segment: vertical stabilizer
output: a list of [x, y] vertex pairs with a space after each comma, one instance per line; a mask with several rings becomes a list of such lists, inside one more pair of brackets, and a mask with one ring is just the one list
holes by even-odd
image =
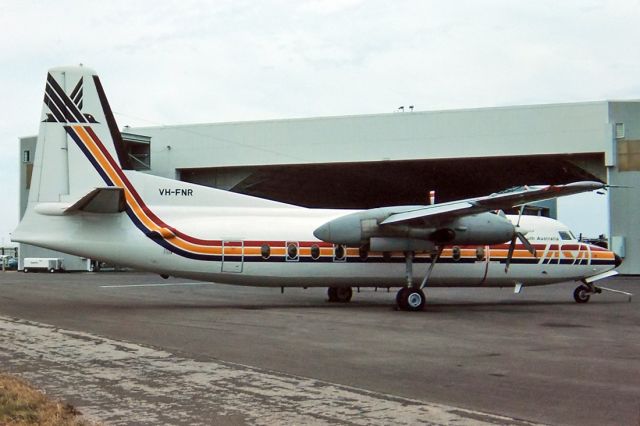
[[[46, 82], [41, 120], [37, 143], [29, 202], [62, 202], [76, 199], [97, 187], [104, 186], [105, 181], [98, 171], [98, 167], [87, 167], [87, 158], [109, 158], [121, 168], [128, 168], [128, 158], [112, 113], [99, 80], [94, 71], [86, 67], [60, 67], [49, 70]], [[102, 150], [111, 154], [105, 156], [87, 155], [87, 150]]]

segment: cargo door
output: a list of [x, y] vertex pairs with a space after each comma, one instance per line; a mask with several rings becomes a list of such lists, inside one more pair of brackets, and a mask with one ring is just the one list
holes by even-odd
[[222, 260], [221, 271], [229, 273], [241, 273], [243, 270], [243, 262], [244, 258], [243, 241], [223, 241], [222, 248]]

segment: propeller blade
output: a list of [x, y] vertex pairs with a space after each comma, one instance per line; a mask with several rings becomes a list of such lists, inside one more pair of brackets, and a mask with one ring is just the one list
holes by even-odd
[[517, 236], [517, 232], [513, 237], [511, 241], [509, 246], [508, 253], [505, 265], [505, 273], [507, 273], [512, 259], [515, 247]]
[[526, 237], [525, 237], [523, 233], [519, 232], [515, 232], [517, 237], [521, 241], [527, 250], [537, 259], [537, 255], [536, 250]]

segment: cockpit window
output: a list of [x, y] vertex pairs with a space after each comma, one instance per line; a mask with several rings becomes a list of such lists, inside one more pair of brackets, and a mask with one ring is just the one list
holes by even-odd
[[572, 240], [574, 239], [571, 234], [570, 232], [563, 231], [559, 231], [560, 238], [563, 240]]

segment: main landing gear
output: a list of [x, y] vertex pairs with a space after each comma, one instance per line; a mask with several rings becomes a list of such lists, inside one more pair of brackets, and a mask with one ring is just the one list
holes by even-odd
[[413, 251], [408, 251], [404, 252], [406, 269], [405, 270], [406, 286], [400, 289], [396, 296], [397, 307], [401, 310], [406, 311], [420, 311], [424, 309], [425, 303], [425, 295], [422, 289], [425, 287], [434, 267], [442, 252], [442, 248], [440, 247], [435, 254], [432, 254], [432, 259], [431, 264], [423, 280], [419, 285], [415, 285], [413, 281], [413, 261], [415, 254]]
[[[396, 296], [396, 303], [399, 310], [408, 311], [420, 311], [424, 309], [426, 299], [423, 290], [442, 252], [442, 247], [438, 247], [436, 252], [432, 254], [431, 264], [425, 276], [419, 285], [413, 283], [413, 261], [415, 254], [412, 250], [404, 252], [406, 268], [405, 271], [406, 285], [399, 290]], [[328, 301], [334, 303], [347, 303], [352, 299], [353, 292], [351, 287], [334, 287], [328, 287]]]

